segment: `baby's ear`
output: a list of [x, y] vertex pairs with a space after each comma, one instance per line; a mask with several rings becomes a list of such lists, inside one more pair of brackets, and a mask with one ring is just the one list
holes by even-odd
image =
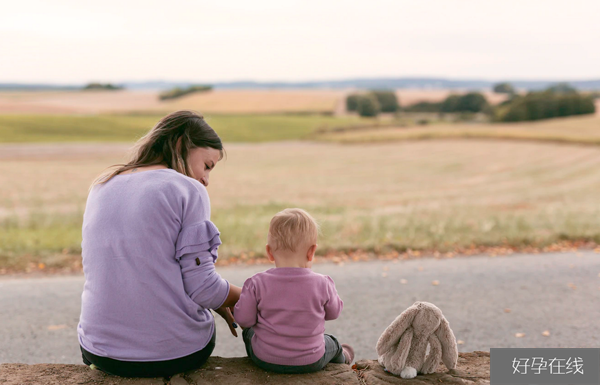
[[273, 256], [271, 248], [269, 244], [266, 244], [266, 248], [267, 258], [270, 260], [268, 261], [274, 262], [274, 256]]
[[316, 251], [317, 245], [315, 244], [310, 246], [307, 252], [307, 259], [308, 261], [312, 261], [314, 258], [315, 253]]

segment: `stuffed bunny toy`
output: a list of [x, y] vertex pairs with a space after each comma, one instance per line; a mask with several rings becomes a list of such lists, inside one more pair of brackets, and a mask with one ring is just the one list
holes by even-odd
[[[458, 351], [455, 337], [440, 309], [431, 303], [418, 301], [401, 313], [383, 333], [378, 340], [376, 348], [379, 363], [388, 371], [403, 378], [414, 378], [418, 373], [425, 374], [434, 373], [438, 366], [440, 358], [448, 369], [455, 369], [458, 357]], [[426, 358], [426, 350], [429, 343], [430, 351]]]

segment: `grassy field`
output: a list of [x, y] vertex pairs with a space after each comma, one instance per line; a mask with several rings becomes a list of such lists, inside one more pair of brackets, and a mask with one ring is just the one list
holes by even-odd
[[[302, 207], [310, 211], [321, 222], [323, 231], [318, 251], [354, 249], [436, 249], [441, 251], [473, 245], [545, 245], [565, 239], [600, 241], [600, 148], [529, 142], [473, 140], [438, 140], [354, 145], [300, 142], [278, 143], [234, 144], [228, 145], [228, 158], [219, 164], [211, 175], [210, 193], [213, 211], [213, 220], [222, 232], [221, 257], [262, 254], [269, 220], [274, 213], [285, 207]], [[92, 151], [81, 144], [51, 145], [3, 145], [0, 159], [0, 269], [25, 269], [30, 263], [53, 267], [80, 263], [81, 221], [89, 183], [104, 167], [122, 161], [126, 145], [105, 145]]]
[[[272, 141], [300, 140], [304, 139], [345, 143], [364, 143], [451, 138], [508, 139], [574, 143], [600, 145], [600, 115], [560, 118], [535, 122], [500, 124], [451, 123], [431, 120], [431, 114], [427, 115], [433, 124], [424, 126], [415, 124], [424, 114], [415, 113], [394, 119], [361, 118], [356, 116], [339, 117], [320, 115], [222, 115], [216, 114], [206, 115], [207, 120], [225, 142], [244, 142], [248, 143]], [[0, 143], [53, 142], [133, 142], [145, 134], [164, 115], [96, 115], [84, 116], [62, 115], [6, 115], [0, 115]]]
[[[81, 142], [90, 141], [99, 142], [103, 141], [118, 142], [135, 141], [149, 131], [163, 115], [97, 115], [85, 116], [63, 115], [6, 115], [0, 115], [0, 143], [39, 142]], [[257, 142], [305, 139], [316, 130], [345, 126], [377, 124], [374, 119], [351, 117], [336, 117], [320, 115], [224, 115], [213, 114], [205, 116], [207, 121], [217, 132], [225, 142]]]

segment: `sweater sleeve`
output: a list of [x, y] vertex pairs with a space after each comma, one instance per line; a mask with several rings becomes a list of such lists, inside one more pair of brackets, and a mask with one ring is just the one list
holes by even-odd
[[216, 271], [212, 256], [202, 252], [192, 252], [183, 255], [179, 260], [182, 273], [184, 288], [189, 297], [199, 305], [206, 309], [218, 309], [225, 301], [229, 293], [230, 287], [229, 282], [222, 278]]
[[248, 328], [254, 326], [257, 322], [257, 310], [258, 304], [255, 287], [252, 281], [252, 278], [248, 278], [244, 283], [239, 299], [234, 308], [234, 318], [241, 327]]
[[218, 256], [217, 251], [218, 247], [221, 243], [218, 230], [212, 222], [204, 221], [182, 229], [177, 240], [175, 257], [180, 264], [184, 287], [186, 292], [194, 302], [207, 309], [217, 309], [222, 305], [228, 296], [230, 287], [228, 282], [221, 277], [215, 270], [215, 262]]
[[336, 289], [335, 284], [332, 278], [325, 275], [327, 284], [327, 294], [328, 298], [324, 306], [325, 310], [325, 321], [334, 320], [338, 318], [343, 308], [343, 302], [339, 296]]

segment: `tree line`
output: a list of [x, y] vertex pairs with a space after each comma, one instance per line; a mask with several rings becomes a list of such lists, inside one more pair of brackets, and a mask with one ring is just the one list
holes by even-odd
[[355, 111], [361, 116], [369, 117], [376, 116], [382, 112], [394, 113], [399, 111], [412, 112], [451, 113], [481, 113], [489, 115], [492, 120], [509, 122], [535, 120], [566, 116], [595, 113], [595, 107], [594, 98], [599, 96], [595, 94], [584, 95], [565, 83], [560, 83], [541, 91], [531, 91], [524, 95], [519, 95], [510, 83], [499, 83], [494, 88], [495, 92], [508, 94], [508, 99], [497, 106], [492, 106], [481, 92], [471, 92], [461, 95], [450, 95], [444, 100], [440, 102], [421, 102], [402, 108], [395, 93], [387, 90], [375, 90], [367, 92], [348, 95], [346, 99], [346, 106], [348, 111]]

